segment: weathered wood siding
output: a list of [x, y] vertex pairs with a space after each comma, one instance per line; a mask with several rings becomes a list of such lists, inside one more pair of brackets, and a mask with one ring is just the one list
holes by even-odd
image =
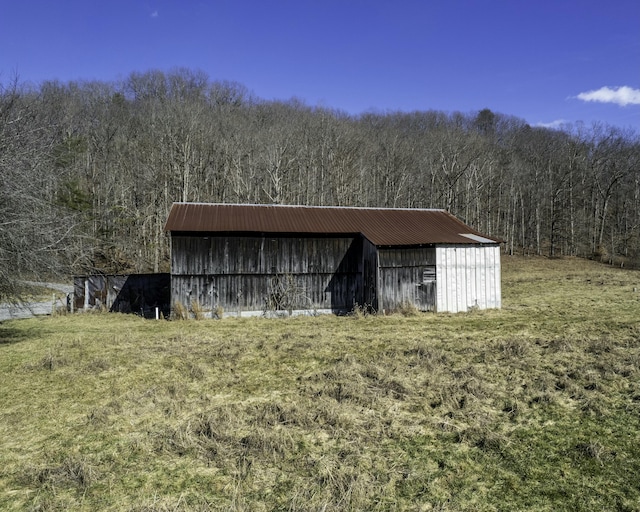
[[378, 272], [378, 252], [376, 246], [363, 237], [362, 254], [362, 264], [363, 274], [362, 279], [363, 287], [362, 299], [359, 304], [367, 308], [371, 308], [376, 312], [379, 308]]
[[189, 307], [196, 302], [204, 311], [212, 311], [219, 306], [232, 315], [273, 309], [275, 292], [284, 286], [293, 298], [286, 309], [326, 310], [334, 312], [349, 312], [356, 304], [380, 311], [390, 311], [410, 302], [422, 311], [454, 312], [501, 307], [501, 284], [500, 253], [498, 245], [454, 245], [423, 247], [376, 247], [362, 236], [336, 237], [248, 236], [198, 236], [172, 235], [172, 272], [171, 287], [172, 303], [179, 302]]
[[379, 277], [378, 283], [381, 309], [388, 311], [395, 309], [405, 303], [413, 304], [422, 311], [433, 311], [436, 306], [436, 281], [431, 278], [436, 262], [436, 250], [432, 247], [421, 247], [417, 248], [378, 248]]
[[467, 311], [472, 308], [487, 309], [501, 307], [501, 274], [500, 249], [498, 245], [493, 246], [439, 246], [436, 251], [437, 267], [437, 311], [458, 312]]
[[335, 312], [350, 310], [354, 304], [362, 302], [363, 294], [363, 237], [318, 238], [255, 236], [183, 236], [173, 235], [172, 240], [172, 302], [178, 301], [188, 306], [196, 300], [205, 311], [221, 306], [226, 313], [236, 313], [262, 311], [270, 299], [275, 287], [287, 279], [287, 285], [295, 288], [296, 302], [294, 309], [328, 309]]

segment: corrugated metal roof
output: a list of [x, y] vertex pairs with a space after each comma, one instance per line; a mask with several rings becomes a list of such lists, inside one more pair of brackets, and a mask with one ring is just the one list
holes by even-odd
[[444, 210], [430, 209], [367, 208], [267, 205], [215, 204], [205, 203], [174, 203], [165, 226], [165, 231], [180, 232], [216, 232], [314, 234], [352, 234], [361, 233], [374, 244], [380, 246], [391, 246], [437, 244], [467, 244], [500, 243], [499, 239], [488, 237], [471, 228]]

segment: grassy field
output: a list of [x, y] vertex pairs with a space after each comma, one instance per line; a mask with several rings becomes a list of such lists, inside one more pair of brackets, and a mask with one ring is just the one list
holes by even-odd
[[13, 321], [0, 324], [0, 510], [119, 510], [141, 511], [276, 510], [297, 511], [372, 510], [585, 510], [640, 510], [640, 291], [640, 273], [573, 259], [553, 260], [503, 257], [503, 310], [450, 315], [318, 317], [282, 320], [240, 319], [165, 322], [120, 315], [92, 314]]

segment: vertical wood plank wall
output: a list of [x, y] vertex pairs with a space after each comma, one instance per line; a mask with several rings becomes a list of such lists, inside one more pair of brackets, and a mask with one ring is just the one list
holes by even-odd
[[463, 312], [473, 308], [488, 309], [501, 307], [501, 276], [500, 249], [498, 245], [493, 246], [438, 246], [436, 250], [436, 272], [437, 288], [436, 311], [443, 312]]
[[362, 279], [362, 283], [363, 287], [361, 301], [359, 305], [373, 308], [376, 312], [379, 308], [378, 297], [378, 252], [376, 246], [366, 239], [362, 237], [362, 268], [363, 272]]
[[381, 310], [389, 311], [399, 307], [404, 303], [412, 304], [422, 311], [434, 311], [436, 306], [435, 295], [436, 283], [423, 283], [423, 277], [425, 269], [436, 264], [436, 249], [432, 247], [420, 247], [418, 248], [379, 248], [379, 285], [381, 290], [382, 304]]
[[342, 312], [351, 310], [355, 304], [363, 301], [363, 239], [359, 237], [325, 238], [309, 238], [250, 236], [174, 236], [172, 238], [172, 302], [180, 302], [188, 307], [195, 300], [207, 312], [219, 306], [227, 313], [262, 312], [278, 277], [293, 280], [298, 296], [300, 309], [318, 309]]

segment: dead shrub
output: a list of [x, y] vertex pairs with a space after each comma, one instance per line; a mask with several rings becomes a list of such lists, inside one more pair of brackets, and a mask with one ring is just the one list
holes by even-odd
[[420, 315], [421, 311], [413, 302], [409, 301], [404, 301], [392, 312], [399, 315], [406, 317], [414, 317]]
[[266, 317], [270, 313], [281, 311], [285, 311], [290, 315], [296, 310], [305, 310], [312, 309], [311, 299], [308, 296], [304, 285], [300, 284], [295, 276], [291, 274], [276, 274], [270, 278], [268, 285], [268, 296], [265, 298], [264, 313]]
[[42, 358], [40, 362], [40, 366], [48, 370], [53, 371], [55, 367], [60, 364], [60, 359], [51, 352], [50, 352]]
[[171, 311], [171, 320], [188, 320], [190, 317], [189, 312], [185, 305], [179, 302], [174, 302]]
[[375, 309], [369, 304], [365, 304], [361, 305], [357, 303], [355, 303], [352, 308], [352, 310], [347, 315], [357, 319], [360, 319], [376, 313]]
[[191, 311], [193, 314], [193, 318], [196, 320], [203, 320], [205, 317], [205, 311], [203, 307], [200, 303], [200, 302], [196, 300], [192, 300], [191, 303]]

